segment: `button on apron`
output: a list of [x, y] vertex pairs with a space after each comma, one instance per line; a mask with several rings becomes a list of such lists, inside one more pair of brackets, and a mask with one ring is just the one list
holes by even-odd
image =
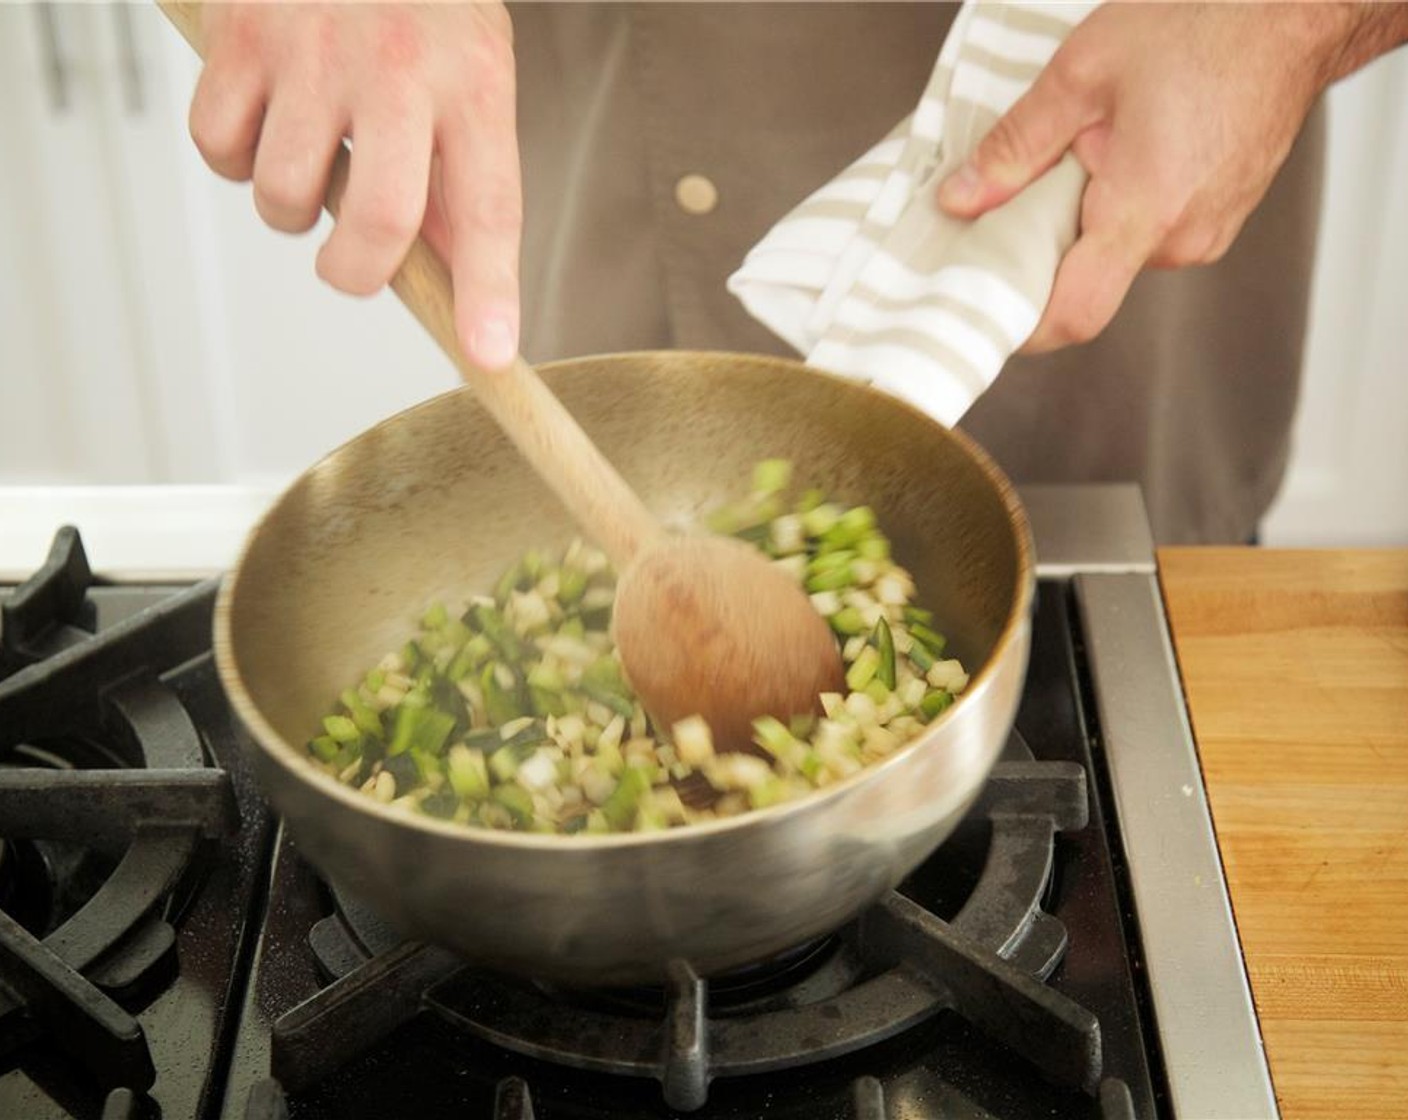
[[687, 174], [679, 179], [675, 186], [675, 198], [678, 205], [684, 212], [694, 215], [704, 215], [714, 211], [718, 202], [718, 190], [714, 183], [705, 176], [697, 174]]

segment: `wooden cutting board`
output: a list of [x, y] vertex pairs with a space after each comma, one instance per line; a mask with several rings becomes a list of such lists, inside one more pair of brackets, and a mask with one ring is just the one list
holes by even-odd
[[1285, 1120], [1408, 1118], [1408, 550], [1307, 552], [1246, 549], [1170, 549], [1159, 552], [1162, 585], [1275, 1088]]

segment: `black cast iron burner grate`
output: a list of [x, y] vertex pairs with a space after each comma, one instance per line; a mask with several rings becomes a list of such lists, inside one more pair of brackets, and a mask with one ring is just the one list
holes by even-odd
[[[249, 1100], [248, 1118], [282, 1115], [282, 1087], [296, 1093], [316, 1085], [424, 1010], [510, 1051], [579, 1069], [658, 1079], [669, 1107], [687, 1112], [703, 1107], [711, 1080], [810, 1065], [882, 1042], [944, 1011], [954, 1012], [1023, 1057], [1054, 1082], [1098, 1096], [1102, 1117], [1133, 1117], [1129, 1092], [1121, 1082], [1102, 1079], [1100, 1024], [1090, 1012], [1042, 983], [1066, 951], [1066, 930], [1040, 906], [1051, 876], [1055, 832], [1084, 828], [1088, 811], [1084, 769], [1073, 762], [1035, 762], [1018, 737], [1015, 761], [999, 762], [973, 816], [987, 821], [991, 835], [979, 880], [949, 923], [902, 893], [892, 892], [843, 931], [775, 966], [782, 982], [733, 975], [706, 982], [684, 962], [674, 962], [660, 991], [578, 992], [475, 970], [442, 949], [403, 941], [351, 898], [339, 897], [339, 911], [314, 925], [308, 941], [333, 983], [274, 1022], [270, 1080]], [[530, 1087], [516, 1076], [498, 1084], [495, 1120], [532, 1117]], [[867, 1076], [853, 1085], [853, 1106], [860, 1120], [884, 1115], [883, 1086]]]
[[[129, 993], [173, 964], [175, 934], [162, 909], [190, 868], [201, 840], [228, 834], [238, 820], [229, 774], [208, 764], [199, 731], [161, 675], [207, 652], [215, 585], [205, 584], [93, 636], [92, 606], [84, 599], [92, 578], [76, 531], [61, 530], [45, 565], [7, 600], [0, 620], [0, 707], [0, 828], [6, 860], [18, 866], [47, 842], [104, 854], [111, 870], [71, 912], [22, 897], [26, 882], [10, 882], [7, 912], [0, 911], [0, 1055], [44, 1032], [67, 1050], [104, 1086], [147, 1090], [157, 1074], [140, 1024], [121, 1004]], [[122, 1116], [128, 1095], [115, 1089], [104, 1115]]]

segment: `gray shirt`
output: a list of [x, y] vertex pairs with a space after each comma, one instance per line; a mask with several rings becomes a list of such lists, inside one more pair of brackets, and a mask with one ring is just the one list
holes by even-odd
[[[790, 349], [747, 315], [723, 285], [749, 248], [799, 201], [842, 169], [914, 108], [956, 8], [946, 4], [529, 4], [512, 7], [519, 74], [519, 134], [524, 172], [523, 347], [530, 361], [659, 346], [790, 354]], [[962, 422], [1016, 481], [1137, 481], [1142, 485], [1160, 543], [1238, 542], [1252, 534], [1283, 479], [1298, 386], [1318, 211], [1324, 124], [1318, 109], [1269, 192], [1224, 260], [1207, 267], [1141, 275], [1112, 325], [1094, 342], [1037, 358], [1015, 357]]]

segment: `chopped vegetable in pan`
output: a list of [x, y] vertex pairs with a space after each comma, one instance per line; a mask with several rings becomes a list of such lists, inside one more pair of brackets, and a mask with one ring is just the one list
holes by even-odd
[[615, 578], [603, 554], [577, 540], [560, 553], [530, 551], [501, 576], [492, 591], [453, 611], [437, 603], [422, 618], [416, 635], [345, 692], [307, 749], [319, 767], [372, 798], [470, 826], [565, 834], [662, 829], [725, 817], [796, 798], [838, 781], [893, 753], [947, 708], [969, 680], [959, 661], [944, 658], [945, 642], [930, 613], [913, 605], [914, 581], [891, 558], [889, 543], [868, 506], [842, 507], [813, 490], [787, 501], [792, 466], [781, 459], [757, 465], [750, 495], [710, 516], [708, 528], [751, 541], [800, 582], [841, 643], [848, 692], [821, 695], [822, 717], [754, 722], [756, 753], [716, 752], [706, 722], [695, 716], [666, 729], [654, 728], [628, 684], [608, 633]]

